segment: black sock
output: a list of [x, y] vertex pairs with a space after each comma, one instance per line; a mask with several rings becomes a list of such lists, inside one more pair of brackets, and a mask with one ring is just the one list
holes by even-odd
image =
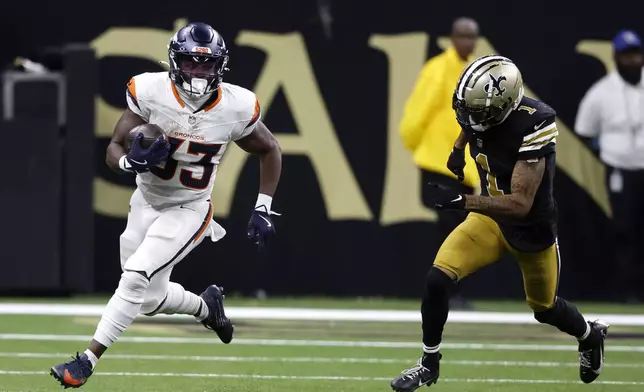
[[[542, 323], [549, 324], [574, 337], [580, 339], [585, 336], [589, 328], [588, 324], [576, 307], [576, 306], [562, 298], [558, 297], [555, 302], [554, 306], [548, 310], [534, 313], [536, 320]], [[594, 338], [593, 331], [591, 328], [587, 338]]]
[[423, 366], [427, 368], [434, 369], [439, 368], [439, 362], [442, 356], [442, 354], [438, 353], [424, 353], [421, 362]]
[[444, 272], [436, 268], [432, 267], [427, 277], [425, 291], [423, 297], [421, 309], [424, 351], [427, 353], [428, 349], [438, 348], [440, 344], [444, 326], [447, 320], [449, 308], [449, 295], [454, 283]]

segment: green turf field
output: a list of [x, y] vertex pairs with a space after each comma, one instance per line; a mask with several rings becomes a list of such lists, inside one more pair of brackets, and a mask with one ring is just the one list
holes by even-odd
[[[96, 373], [82, 390], [89, 391], [231, 391], [329, 392], [389, 391], [389, 381], [404, 368], [413, 365], [419, 355], [420, 326], [412, 323], [330, 322], [238, 320], [235, 340], [229, 346], [218, 343], [215, 335], [194, 323], [181, 320], [144, 318], [136, 321], [119, 342], [114, 345], [98, 365]], [[576, 348], [573, 341], [547, 326], [535, 325], [499, 325], [447, 324], [440, 381], [432, 390], [451, 392], [616, 391], [631, 392], [644, 390], [644, 340], [641, 328], [611, 327], [606, 353], [607, 365], [597, 383], [589, 385], [578, 384]], [[49, 368], [85, 348], [87, 339], [93, 334], [98, 319], [94, 317], [0, 315], [0, 391], [56, 391], [61, 389], [48, 374]], [[259, 302], [237, 299], [235, 305], [267, 305], [271, 306], [414, 309], [419, 305], [413, 301], [286, 299]], [[608, 304], [587, 304], [582, 307], [586, 312], [637, 313], [638, 308], [618, 307]], [[477, 303], [477, 310], [486, 305], [493, 310], [523, 310], [520, 304]]]

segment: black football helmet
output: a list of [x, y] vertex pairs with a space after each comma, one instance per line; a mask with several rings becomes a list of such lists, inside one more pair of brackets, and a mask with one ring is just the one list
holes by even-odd
[[228, 52], [225, 42], [221, 35], [208, 24], [198, 22], [191, 23], [177, 31], [170, 41], [168, 48], [170, 71], [170, 77], [176, 86], [192, 95], [199, 96], [210, 93], [216, 90], [222, 81], [223, 73], [227, 70]]

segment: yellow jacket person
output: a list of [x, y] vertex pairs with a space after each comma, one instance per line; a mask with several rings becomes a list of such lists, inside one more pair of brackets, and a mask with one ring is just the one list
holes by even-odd
[[[461, 18], [454, 22], [452, 33], [453, 46], [429, 60], [423, 68], [412, 94], [407, 101], [400, 129], [402, 139], [405, 146], [412, 154], [416, 165], [423, 170], [456, 179], [455, 175], [448, 170], [446, 164], [453, 145], [461, 130], [456, 120], [452, 104], [452, 95], [461, 72], [469, 62], [469, 58], [474, 48], [474, 42], [478, 35], [478, 28], [472, 19]], [[479, 180], [476, 165], [466, 149], [465, 184], [470, 188], [478, 187]]]

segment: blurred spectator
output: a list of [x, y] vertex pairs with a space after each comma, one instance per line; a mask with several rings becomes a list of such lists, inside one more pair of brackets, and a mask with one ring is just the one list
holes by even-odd
[[[413, 92], [406, 104], [400, 132], [404, 145], [413, 155], [413, 159], [423, 174], [423, 183], [431, 182], [449, 186], [463, 193], [471, 193], [478, 185], [479, 179], [475, 162], [470, 156], [468, 147], [466, 154], [465, 180], [461, 184], [447, 168], [446, 163], [461, 129], [456, 120], [452, 104], [453, 92], [461, 72], [467, 65], [474, 50], [479, 31], [477, 22], [469, 18], [459, 18], [453, 22], [451, 34], [452, 46], [426, 63], [421, 72]], [[436, 246], [436, 250], [452, 230], [462, 222], [466, 214], [460, 211], [437, 211], [438, 215]], [[467, 306], [457, 294], [453, 299], [453, 307]], [[430, 205], [426, 200], [426, 193], [423, 192], [424, 205]]]
[[642, 290], [638, 288], [644, 270], [640, 252], [644, 251], [644, 183], [644, 86], [642, 82], [644, 59], [640, 37], [632, 31], [625, 30], [618, 33], [613, 40], [614, 57], [616, 69], [603, 77], [590, 88], [580, 103], [575, 125], [576, 132], [591, 144], [598, 137], [596, 145], [599, 150], [600, 159], [606, 164], [607, 172], [606, 181], [612, 208], [616, 250], [615, 254], [618, 278], [614, 281], [628, 300], [640, 302], [642, 298]]

